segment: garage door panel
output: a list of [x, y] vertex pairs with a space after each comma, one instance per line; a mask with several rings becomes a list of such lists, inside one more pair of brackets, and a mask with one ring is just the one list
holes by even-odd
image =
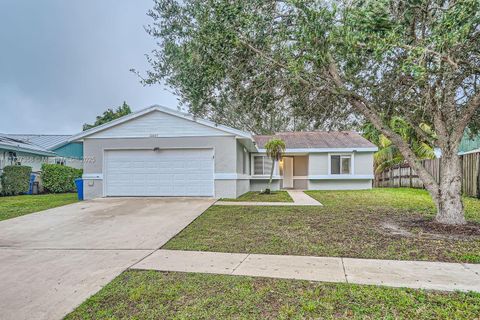
[[124, 150], [106, 151], [105, 157], [106, 161], [106, 195], [111, 196], [213, 196], [213, 149], [174, 149], [155, 152], [151, 150]]

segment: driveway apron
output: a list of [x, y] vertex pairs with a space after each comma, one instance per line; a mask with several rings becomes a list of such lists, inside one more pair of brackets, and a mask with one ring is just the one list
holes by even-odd
[[162, 246], [214, 203], [214, 199], [200, 198], [108, 198], [87, 201], [52, 209], [0, 222], [0, 307], [2, 319], [60, 319], [126, 269], [144, 258]]

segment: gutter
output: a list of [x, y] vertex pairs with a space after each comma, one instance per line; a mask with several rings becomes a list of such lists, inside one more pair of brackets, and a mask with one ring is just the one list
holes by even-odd
[[49, 151], [45, 150], [46, 151], [32, 149], [20, 147], [21, 146], [16, 146], [1, 144], [0, 142], [0, 147], [3, 149], [16, 152], [22, 152], [39, 155], [46, 156], [58, 156], [53, 152]]

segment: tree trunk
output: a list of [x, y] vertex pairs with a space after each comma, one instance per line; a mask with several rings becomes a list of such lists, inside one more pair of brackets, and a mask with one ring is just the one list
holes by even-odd
[[271, 167], [269, 180], [268, 185], [268, 190], [271, 190], [271, 186], [274, 170], [275, 162], [272, 158], [272, 163]]
[[431, 194], [437, 208], [437, 213], [435, 221], [439, 223], [451, 225], [458, 225], [465, 224], [464, 209], [462, 198], [462, 174], [460, 157], [456, 153], [456, 147], [453, 152], [452, 150], [443, 153], [440, 159], [440, 174], [439, 189], [438, 193]]

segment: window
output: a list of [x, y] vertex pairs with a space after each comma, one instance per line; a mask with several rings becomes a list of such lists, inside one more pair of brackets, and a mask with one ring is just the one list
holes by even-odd
[[15, 152], [10, 152], [12, 151], [8, 152], [8, 159], [11, 165], [21, 165], [21, 162], [18, 160], [17, 155]]
[[331, 174], [351, 174], [351, 155], [332, 155], [331, 157], [330, 168]]
[[272, 163], [271, 159], [265, 156], [254, 156], [254, 175], [269, 175], [271, 170]]

